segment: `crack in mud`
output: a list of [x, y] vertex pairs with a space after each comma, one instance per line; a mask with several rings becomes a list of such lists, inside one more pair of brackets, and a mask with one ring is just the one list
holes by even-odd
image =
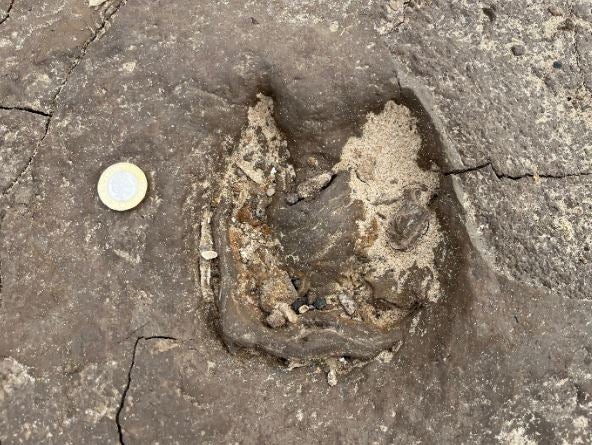
[[103, 17], [104, 19], [101, 24], [89, 39], [88, 39], [82, 44], [80, 54], [75, 60], [66, 74], [63, 82], [59, 87], [52, 100], [52, 104], [50, 114], [54, 113], [58, 98], [68, 81], [72, 73], [79, 65], [85, 56], [90, 46], [103, 35], [107, 27], [112, 21], [123, 5], [127, 3], [127, 0], [121, 0], [114, 5], [110, 5], [111, 9], [107, 8]]
[[115, 420], [118, 432], [120, 445], [125, 445], [123, 434], [123, 429], [121, 423], [121, 415], [124, 408], [127, 395], [131, 386], [133, 369], [135, 365], [137, 349], [141, 340], [147, 341], [156, 339], [159, 340], [179, 341], [177, 338], [170, 336], [156, 336], [151, 336], [145, 337], [143, 336], [137, 337], [134, 343], [131, 361], [129, 368], [128, 367], [127, 381], [122, 394], [118, 408], [116, 412]]
[[19, 182], [29, 169], [32, 163], [38, 152], [39, 148], [47, 136], [48, 135], [52, 117], [50, 114], [47, 118], [44, 129], [44, 134], [36, 145], [34, 150], [25, 166], [21, 171], [11, 183], [0, 195], [0, 197], [7, 196], [11, 191]]
[[[51, 101], [50, 112], [45, 112], [24, 106], [20, 107], [6, 107], [0, 106], [0, 109], [7, 110], [15, 110], [24, 111], [47, 117], [44, 134], [36, 145], [34, 150], [27, 163], [12, 182], [0, 195], [2, 197], [9, 194], [27, 172], [36, 156], [40, 147], [49, 133], [52, 119], [56, 109], [59, 97], [69, 80], [72, 73], [79, 65], [85, 56], [91, 44], [98, 40], [103, 35], [106, 28], [112, 21], [122, 6], [126, 4], [127, 0], [121, 0], [117, 3], [109, 6], [106, 10], [101, 24], [89, 39], [85, 41], [81, 47], [80, 55], [76, 59], [68, 70], [63, 81], [58, 88]], [[9, 8], [11, 10], [12, 2]]]
[[51, 117], [50, 113], [35, 109], [26, 106], [22, 106], [8, 107], [0, 105], [0, 110], [11, 111], [22, 111], [46, 117]]
[[8, 7], [5, 12], [5, 16], [4, 18], [0, 20], [0, 25], [1, 25], [10, 17], [10, 13], [13, 7], [15, 0], [11, 0], [11, 1]]
[[540, 178], [551, 179], [563, 179], [573, 177], [581, 177], [592, 176], [592, 172], [579, 172], [559, 174], [533, 173], [525, 173], [518, 175], [511, 175], [497, 171], [494, 167], [491, 161], [486, 162], [486, 163], [471, 167], [466, 167], [468, 168], [448, 171], [443, 173], [445, 176], [458, 175], [462, 175], [467, 173], [476, 172], [488, 169], [495, 175], [498, 180], [507, 179], [516, 181], [527, 178], [531, 178], [536, 179]]

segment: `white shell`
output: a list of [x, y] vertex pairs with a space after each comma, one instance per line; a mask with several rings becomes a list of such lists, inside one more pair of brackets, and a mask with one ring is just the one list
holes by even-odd
[[202, 257], [206, 260], [212, 260], [218, 257], [218, 253], [216, 251], [212, 250], [203, 250], [200, 252]]

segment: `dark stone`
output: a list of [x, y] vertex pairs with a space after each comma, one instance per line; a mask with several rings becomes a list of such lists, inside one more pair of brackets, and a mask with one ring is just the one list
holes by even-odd
[[512, 53], [516, 56], [521, 56], [525, 54], [525, 47], [522, 45], [513, 45], [511, 49]]
[[307, 299], [303, 297], [298, 297], [292, 304], [291, 302], [291, 307], [296, 313], [300, 313], [299, 312], [300, 307], [309, 305], [308, 304]]
[[323, 297], [318, 297], [314, 300], [313, 304], [314, 308], [318, 310], [320, 310], [326, 307], [327, 303], [325, 298]]

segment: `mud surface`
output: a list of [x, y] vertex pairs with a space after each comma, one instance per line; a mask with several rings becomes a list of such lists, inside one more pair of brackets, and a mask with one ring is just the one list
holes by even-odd
[[[592, 5], [588, 2], [355, 1], [218, 2], [126, 0], [0, 0], [0, 331], [0, 444], [159, 443], [352, 443], [587, 443], [592, 441], [592, 290], [590, 277], [592, 193]], [[148, 198], [133, 211], [117, 214], [100, 205], [95, 186], [102, 170], [117, 161], [132, 161], [145, 171], [149, 181]]]

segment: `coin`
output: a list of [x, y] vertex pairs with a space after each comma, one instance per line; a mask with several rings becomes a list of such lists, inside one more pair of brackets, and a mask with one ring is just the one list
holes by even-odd
[[133, 208], [140, 204], [146, 195], [148, 186], [147, 179], [143, 171], [134, 164], [126, 162], [122, 162], [111, 165], [102, 172], [97, 187], [100, 200], [110, 209], [118, 211], [125, 211]]

